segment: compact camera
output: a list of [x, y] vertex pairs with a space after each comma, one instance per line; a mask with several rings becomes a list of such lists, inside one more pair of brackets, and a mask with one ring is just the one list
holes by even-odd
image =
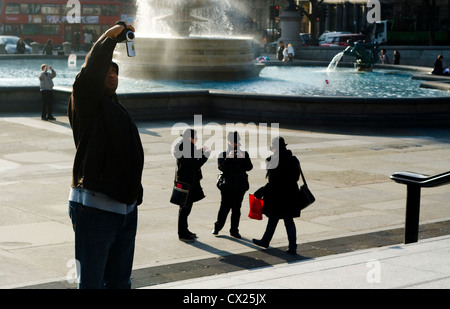
[[125, 28], [121, 34], [117, 37], [117, 41], [120, 42], [124, 42], [126, 43], [127, 53], [129, 57], [133, 57], [136, 56], [136, 53], [134, 41], [135, 36], [134, 32], [126, 28]]
[[133, 39], [134, 41], [135, 36], [134, 32], [130, 31], [128, 31], [125, 36], [126, 36], [126, 43], [127, 53], [128, 57], [132, 57], [136, 56], [135, 45]]

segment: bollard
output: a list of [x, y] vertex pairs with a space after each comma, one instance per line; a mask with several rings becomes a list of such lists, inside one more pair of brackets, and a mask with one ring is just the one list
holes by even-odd
[[420, 205], [421, 192], [421, 188], [419, 185], [415, 185], [409, 184], [407, 187], [406, 210], [405, 221], [405, 238], [404, 240], [405, 244], [417, 242], [418, 241], [419, 227]]
[[63, 49], [64, 55], [69, 55], [71, 53], [72, 45], [70, 42], [65, 42], [61, 45], [63, 45]]
[[39, 54], [40, 46], [40, 44], [36, 42], [31, 42], [30, 45], [32, 50], [32, 54]]

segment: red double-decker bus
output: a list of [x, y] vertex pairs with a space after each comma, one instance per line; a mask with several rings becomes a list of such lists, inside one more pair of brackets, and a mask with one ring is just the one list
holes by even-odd
[[[50, 38], [54, 44], [60, 44], [67, 41], [81, 46], [85, 43], [85, 39], [92, 42], [96, 40], [97, 36], [101, 34], [118, 20], [124, 20], [128, 23], [132, 23], [134, 19], [136, 11], [135, 0], [117, 0], [113, 1], [81, 0], [77, 1], [59, 0], [0, 0], [0, 6], [1, 10], [0, 19], [0, 35], [11, 35], [20, 37], [29, 42], [35, 41], [44, 45]], [[75, 6], [78, 6], [79, 18], [74, 21], [73, 14]]]

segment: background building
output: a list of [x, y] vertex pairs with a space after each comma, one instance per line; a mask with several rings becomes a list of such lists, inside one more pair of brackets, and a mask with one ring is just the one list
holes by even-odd
[[[379, 0], [381, 8], [381, 20], [388, 20], [392, 21], [389, 30], [393, 32], [403, 32], [401, 43], [418, 43], [417, 40], [421, 37], [420, 44], [437, 43], [432, 41], [434, 40], [442, 44], [449, 43], [448, 33], [450, 29], [449, 21], [450, 19], [450, 0]], [[317, 13], [316, 26], [317, 35], [327, 31], [347, 31], [355, 33], [363, 33], [371, 35], [373, 26], [367, 22], [367, 13], [372, 8], [367, 8], [368, 0], [297, 0], [298, 5], [303, 7], [310, 12], [312, 2], [316, 2], [321, 3]], [[311, 31], [311, 21], [307, 20], [309, 24], [308, 30]], [[416, 39], [412, 34], [420, 32], [423, 34], [416, 34]], [[304, 33], [309, 31], [302, 30]], [[410, 42], [407, 41], [409, 36]]]

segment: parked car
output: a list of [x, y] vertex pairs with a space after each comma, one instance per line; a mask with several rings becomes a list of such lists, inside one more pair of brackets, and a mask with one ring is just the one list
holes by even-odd
[[328, 44], [332, 43], [331, 42], [336, 36], [346, 34], [352, 34], [349, 32], [338, 32], [334, 31], [332, 32], [328, 31], [326, 31], [321, 35], [318, 37], [319, 45]]
[[345, 47], [348, 46], [348, 40], [353, 40], [351, 41], [356, 42], [361, 40], [363, 41], [367, 39], [366, 35], [362, 34], [344, 34], [333, 37], [331, 41], [328, 43], [321, 44], [321, 46], [341, 46]]
[[[5, 47], [5, 52], [8, 54], [16, 54], [17, 52], [17, 43], [20, 38], [16, 36], [0, 36], [0, 44], [3, 44]], [[24, 41], [25, 47], [25, 53], [27, 54], [31, 54], [31, 50], [32, 50], [30, 45]]]

